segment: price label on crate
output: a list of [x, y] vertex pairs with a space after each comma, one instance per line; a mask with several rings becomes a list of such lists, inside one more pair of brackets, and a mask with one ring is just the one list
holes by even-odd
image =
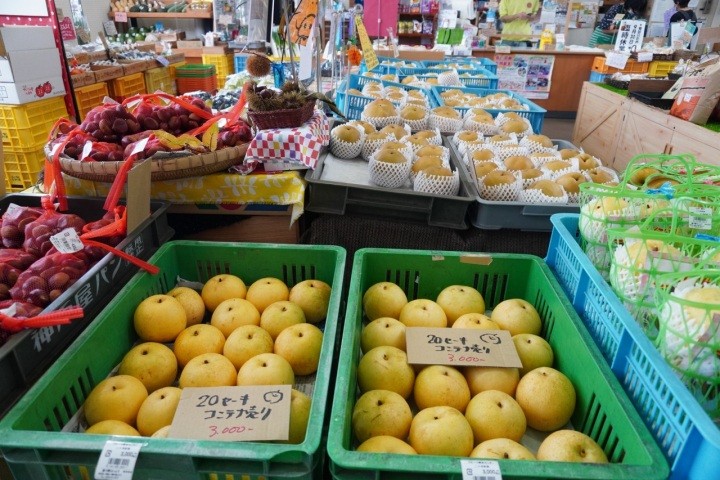
[[497, 461], [464, 460], [461, 460], [461, 465], [463, 480], [502, 480], [502, 476], [499, 465]]
[[102, 450], [94, 474], [94, 480], [132, 480], [135, 464], [141, 448], [142, 444], [138, 443], [134, 443], [111, 441], [107, 441]]
[[289, 433], [291, 385], [271, 385], [269, 386], [252, 386], [184, 388], [168, 435], [172, 438], [180, 438], [231, 441], [286, 440]]
[[710, 230], [712, 227], [712, 221], [713, 209], [710, 207], [690, 207], [689, 210], [690, 213], [689, 218], [689, 227], [694, 229], [703, 230]]
[[476, 329], [408, 327], [406, 331], [406, 347], [409, 364], [439, 364], [446, 365], [469, 366], [523, 367], [509, 331], [505, 330], [490, 330]]
[[155, 57], [156, 61], [165, 67], [167, 67], [170, 63], [168, 59], [165, 56], [161, 55], [156, 55]]
[[61, 253], [73, 253], [82, 250], [84, 246], [77, 233], [73, 228], [67, 228], [50, 237], [50, 241], [57, 249]]

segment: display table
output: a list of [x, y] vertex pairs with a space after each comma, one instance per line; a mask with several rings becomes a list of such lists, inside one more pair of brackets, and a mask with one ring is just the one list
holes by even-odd
[[635, 155], [646, 153], [669, 154], [691, 153], [702, 163], [720, 165], [720, 134], [703, 127], [669, 115], [667, 111], [646, 105], [635, 99], [629, 98], [592, 83], [584, 82], [573, 134], [573, 144], [596, 156], [618, 171], [622, 171]]
[[[222, 213], [216, 208], [207, 208], [223, 205], [226, 211], [235, 211], [249, 204], [256, 205], [288, 206], [291, 210], [290, 222], [294, 222], [302, 215], [304, 207], [305, 182], [300, 171], [287, 171], [272, 174], [260, 173], [245, 175], [234, 173], [220, 173], [197, 177], [191, 177], [177, 180], [155, 181], [151, 183], [151, 198], [169, 201], [175, 206], [193, 206], [192, 213]], [[107, 197], [111, 184], [80, 179], [63, 174], [68, 195], [81, 195]], [[190, 213], [186, 208], [182, 213]]]
[[[547, 110], [552, 116], [573, 118], [579, 104], [583, 82], [587, 81], [590, 75], [592, 65], [595, 57], [602, 54], [597, 52], [554, 51], [554, 50], [543, 51], [527, 48], [513, 48], [510, 54], [521, 54], [554, 55], [554, 62], [550, 90], [548, 99], [533, 99], [531, 100]], [[495, 48], [472, 49], [473, 56], [493, 59], [495, 55]]]

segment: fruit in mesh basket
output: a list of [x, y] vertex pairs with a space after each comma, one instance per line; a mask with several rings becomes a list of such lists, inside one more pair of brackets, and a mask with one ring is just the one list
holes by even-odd
[[501, 126], [501, 131], [508, 133], [514, 133], [519, 134], [524, 132], [527, 130], [528, 126], [527, 122], [523, 120], [509, 120]]
[[553, 144], [552, 140], [548, 137], [544, 135], [540, 134], [532, 134], [525, 137], [529, 140], [535, 142], [539, 144], [545, 148], [552, 148]]
[[534, 167], [532, 160], [528, 157], [523, 155], [514, 155], [505, 159], [504, 162], [505, 165], [508, 170], [523, 170], [530, 169]]
[[2, 217], [2, 227], [0, 227], [0, 235], [2, 239], [3, 246], [7, 248], [18, 248], [22, 247], [25, 237], [25, 227], [30, 223], [37, 219], [43, 212], [43, 208], [25, 207], [17, 207], [13, 208], [9, 208]]
[[482, 180], [483, 185], [487, 187], [492, 187], [504, 185], [511, 185], [515, 183], [517, 179], [511, 172], [504, 170], [500, 170], [496, 169], [491, 171], [484, 176]]
[[411, 171], [415, 173], [425, 170], [431, 167], [442, 167], [442, 161], [440, 157], [435, 155], [427, 155], [418, 157], [411, 167]]
[[379, 132], [390, 134], [392, 134], [396, 140], [399, 140], [406, 136], [407, 136], [407, 132], [404, 126], [399, 124], [391, 124], [382, 128]]
[[376, 129], [373, 125], [368, 122], [367, 122], [360, 120], [353, 120], [349, 122], [348, 121], [347, 125], [351, 125], [361, 126], [364, 130], [367, 135], [376, 131]]
[[86, 263], [75, 255], [68, 253], [53, 253], [41, 258], [35, 262], [19, 276], [15, 284], [10, 290], [10, 295], [14, 300], [27, 302], [40, 307], [44, 307], [57, 298], [77, 281], [88, 269]]
[[391, 117], [397, 115], [396, 107], [388, 100], [384, 99], [376, 99], [364, 107], [363, 112], [366, 116], [371, 118], [378, 117]]
[[538, 190], [542, 192], [545, 196], [552, 197], [562, 197], [565, 193], [563, 187], [551, 180], [539, 180], [530, 185], [527, 189], [530, 190]]
[[361, 134], [358, 128], [351, 126], [346, 124], [335, 127], [331, 132], [334, 138], [347, 143], [355, 143], [361, 140]]
[[510, 439], [504, 438], [497, 438], [482, 442], [474, 448], [470, 455], [471, 458], [491, 458], [500, 459], [523, 460], [535, 460], [535, 456], [523, 445]]
[[84, 403], [84, 412], [87, 422], [90, 426], [105, 420], [116, 420], [121, 421], [131, 426], [135, 425], [137, 414], [142, 404], [149, 394], [140, 380], [130, 375], [116, 375], [100, 381], [91, 391]]
[[475, 163], [475, 173], [477, 178], [480, 179], [482, 178], [492, 171], [497, 170], [498, 166], [494, 162], [488, 161], [484, 161]]
[[608, 463], [608, 458], [602, 448], [589, 436], [579, 431], [573, 430], [559, 430], [548, 435], [538, 448], [537, 455], [537, 460], [564, 462], [593, 463], [605, 464]]
[[80, 129], [89, 134], [97, 140], [103, 142], [119, 143], [120, 139], [126, 135], [136, 133], [141, 130], [141, 126], [137, 118], [122, 105], [119, 104], [114, 106], [109, 106], [103, 105], [92, 109], [81, 124]]
[[582, 153], [577, 155], [578, 161], [578, 165], [581, 170], [590, 170], [600, 166], [600, 162], [593, 156], [586, 153]]
[[392, 148], [381, 148], [377, 153], [375, 157], [376, 161], [381, 162], [390, 163], [394, 163], [398, 164], [407, 162], [407, 160], [403, 154], [399, 150]]
[[[176, 136], [187, 132], [200, 126], [206, 120], [196, 113], [189, 110], [179, 103], [173, 103], [166, 105], [162, 105], [146, 102], [142, 102], [135, 109], [133, 113], [137, 118], [142, 130], [163, 130]], [[195, 97], [185, 96], [181, 97], [196, 108], [204, 111], [210, 114], [211, 110], [202, 99]]]
[[458, 456], [467, 457], [473, 449], [473, 432], [469, 423], [463, 414], [456, 409], [448, 406], [437, 406], [422, 410], [415, 415], [411, 424], [409, 435], [409, 444], [420, 454]]
[[76, 214], [65, 214], [54, 211], [48, 211], [25, 226], [23, 246], [24, 250], [33, 255], [40, 257], [48, 253], [53, 247], [50, 237], [68, 228], [72, 228], [80, 235], [86, 222]]
[[562, 159], [565, 160], [578, 156], [581, 152], [579, 150], [573, 149], [561, 149], [559, 152]]
[[42, 312], [43, 308], [39, 306], [26, 302], [9, 299], [0, 301], [0, 311], [15, 318], [31, 318], [37, 316]]
[[465, 415], [473, 429], [475, 445], [494, 438], [507, 438], [519, 442], [524, 436], [527, 425], [526, 419], [522, 409], [516, 400], [509, 394], [496, 390], [486, 390], [475, 395], [469, 403]]

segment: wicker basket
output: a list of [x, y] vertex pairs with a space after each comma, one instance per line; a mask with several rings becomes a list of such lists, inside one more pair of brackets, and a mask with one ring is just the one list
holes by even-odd
[[315, 104], [315, 100], [307, 101], [304, 106], [293, 109], [286, 109], [270, 111], [254, 111], [248, 110], [247, 115], [257, 129], [261, 130], [283, 128], [294, 128], [300, 126], [310, 119], [313, 115]]
[[[151, 159], [151, 181], [174, 180], [184, 178], [202, 176], [223, 171], [243, 160], [249, 144], [245, 143], [234, 147], [228, 147], [209, 153], [162, 159]], [[59, 159], [62, 172], [70, 176], [86, 180], [112, 183], [124, 162], [82, 162], [61, 154]], [[52, 162], [52, 155], [46, 145], [45, 152], [47, 158]]]

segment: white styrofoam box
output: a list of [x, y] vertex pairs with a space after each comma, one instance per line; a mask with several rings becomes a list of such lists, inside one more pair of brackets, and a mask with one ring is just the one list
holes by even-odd
[[0, 55], [4, 55], [8, 52], [13, 51], [22, 51], [55, 48], [56, 46], [52, 28], [43, 26], [7, 26], [5, 27], [0, 27]]
[[49, 49], [35, 50], [31, 52], [25, 51], [10, 51], [4, 56], [0, 58], [0, 82], [21, 82], [27, 80], [38, 78], [62, 76], [62, 70], [60, 60], [60, 54], [57, 48], [47, 48]]
[[6, 104], [17, 105], [45, 99], [65, 95], [65, 90], [63, 80], [61, 76], [50, 76], [45, 78], [9, 83], [0, 83], [0, 104]]

